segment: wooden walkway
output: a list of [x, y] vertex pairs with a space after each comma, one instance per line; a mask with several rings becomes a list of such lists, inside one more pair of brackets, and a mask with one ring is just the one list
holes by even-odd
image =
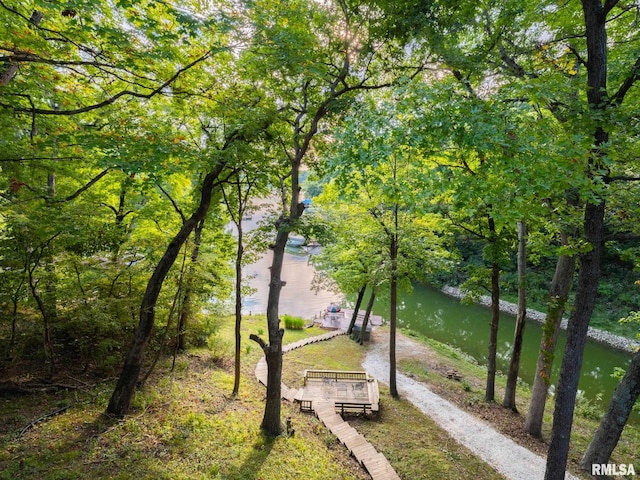
[[[371, 476], [373, 480], [401, 480], [384, 455], [376, 450], [369, 442], [344, 420], [336, 411], [335, 402], [331, 401], [313, 401], [313, 408], [317, 417], [340, 441], [359, 462]], [[309, 344], [327, 340], [346, 333], [344, 330], [337, 330], [321, 335], [308, 338], [283, 346], [283, 354]], [[255, 375], [259, 382], [266, 386], [268, 370], [265, 357], [262, 357], [256, 366]], [[288, 388], [285, 384], [281, 384], [282, 397], [292, 403], [298, 395], [299, 390]]]

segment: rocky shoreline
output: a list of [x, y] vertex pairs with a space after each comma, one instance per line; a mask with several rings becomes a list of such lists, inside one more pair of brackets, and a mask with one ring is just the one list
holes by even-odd
[[[640, 348], [640, 342], [635, 340], [620, 336], [601, 330], [589, 327], [588, 333], [588, 337], [596, 341], [620, 350], [633, 353]], [[533, 320], [539, 323], [544, 323], [547, 314], [527, 308], [527, 319]], [[513, 315], [517, 315], [517, 304], [512, 303], [500, 300], [500, 310], [505, 313]], [[464, 293], [458, 287], [445, 286], [442, 290], [442, 292], [452, 297], [460, 299], [464, 297]], [[491, 298], [488, 296], [481, 296], [478, 303], [487, 307], [491, 307]], [[560, 325], [562, 329], [566, 330], [567, 326], [567, 319], [565, 318]]]

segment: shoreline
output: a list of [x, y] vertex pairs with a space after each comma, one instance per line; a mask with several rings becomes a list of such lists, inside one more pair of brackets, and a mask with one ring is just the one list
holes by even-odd
[[[640, 348], [640, 342], [605, 331], [589, 327], [587, 334], [588, 338], [616, 349], [624, 351], [633, 354]], [[500, 312], [516, 316], [517, 312], [517, 305], [500, 299]], [[449, 286], [445, 286], [440, 290], [445, 294], [454, 298], [461, 299], [465, 296], [460, 288]], [[532, 309], [527, 309], [526, 318], [542, 324], [546, 318], [546, 314]], [[491, 307], [491, 297], [482, 295], [476, 303], [486, 307]], [[561, 329], [566, 330], [567, 326], [567, 320], [565, 317], [561, 323]]]

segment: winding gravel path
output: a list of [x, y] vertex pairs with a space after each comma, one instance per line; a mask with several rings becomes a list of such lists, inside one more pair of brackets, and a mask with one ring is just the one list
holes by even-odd
[[[469, 449], [507, 478], [511, 480], [543, 480], [545, 470], [545, 459], [533, 453], [502, 434], [486, 423], [465, 412], [450, 402], [433, 393], [427, 386], [398, 372], [397, 377], [397, 386], [400, 394], [410, 401], [425, 414], [431, 418], [449, 433], [457, 441]], [[388, 384], [389, 378], [388, 341], [372, 343], [363, 363], [365, 370], [379, 380]], [[399, 335], [397, 346], [398, 350], [409, 348], [416, 343], [406, 337]], [[567, 472], [565, 480], [580, 480]]]

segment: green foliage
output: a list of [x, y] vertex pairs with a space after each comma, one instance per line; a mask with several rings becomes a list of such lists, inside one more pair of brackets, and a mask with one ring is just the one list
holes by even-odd
[[602, 403], [601, 393], [594, 400], [590, 400], [579, 394], [576, 399], [576, 403], [575, 410], [576, 414], [584, 418], [596, 421], [602, 420], [604, 412], [600, 406]]
[[306, 322], [304, 318], [299, 317], [295, 317], [288, 314], [284, 314], [282, 318], [284, 324], [286, 329], [293, 330], [302, 330], [305, 326]]

